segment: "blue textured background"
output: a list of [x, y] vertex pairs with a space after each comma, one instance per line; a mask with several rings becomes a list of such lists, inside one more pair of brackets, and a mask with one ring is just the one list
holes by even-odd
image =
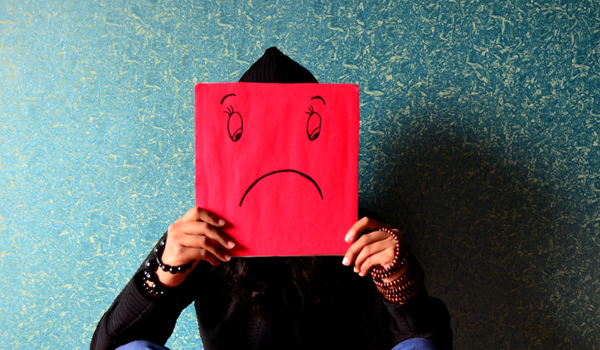
[[[0, 0], [0, 280], [0, 349], [86, 349], [97, 322], [167, 225], [193, 205], [193, 83], [236, 81], [267, 47], [275, 46], [313, 72], [322, 83], [357, 83], [361, 88], [360, 203], [385, 215], [390, 223], [402, 228], [425, 269], [430, 293], [445, 300], [451, 314], [457, 349], [600, 349], [600, 227], [600, 124], [599, 85], [600, 1], [482, 1], [427, 1], [252, 1], [21, 1]], [[187, 309], [169, 343], [177, 349], [200, 348], [194, 315]]]

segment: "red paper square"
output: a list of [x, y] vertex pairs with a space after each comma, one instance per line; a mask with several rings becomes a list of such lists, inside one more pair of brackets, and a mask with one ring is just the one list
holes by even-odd
[[345, 84], [279, 84], [257, 83], [210, 83], [196, 85], [195, 92], [196, 111], [195, 117], [196, 137], [196, 205], [219, 215], [230, 223], [223, 229], [238, 242], [232, 256], [244, 256], [344, 255], [349, 246], [344, 240], [344, 236], [357, 218], [358, 194], [358, 139], [359, 117], [358, 86]]

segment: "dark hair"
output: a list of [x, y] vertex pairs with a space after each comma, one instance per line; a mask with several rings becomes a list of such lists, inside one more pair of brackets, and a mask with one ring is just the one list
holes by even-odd
[[307, 257], [272, 257], [250, 258], [236, 258], [227, 263], [223, 263], [217, 267], [213, 268], [214, 273], [222, 277], [225, 287], [225, 296], [240, 309], [246, 309], [258, 314], [265, 314], [274, 302], [283, 302], [291, 310], [304, 310], [319, 307], [322, 303], [330, 301], [335, 297], [340, 283], [334, 270], [338, 266], [333, 266], [332, 262], [325, 257], [309, 256]]

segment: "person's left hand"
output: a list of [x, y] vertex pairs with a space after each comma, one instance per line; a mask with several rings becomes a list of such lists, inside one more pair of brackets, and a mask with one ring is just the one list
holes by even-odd
[[[346, 242], [353, 243], [346, 253], [343, 259], [343, 264], [349, 266], [354, 262], [354, 271], [363, 277], [367, 275], [372, 266], [381, 265], [385, 268], [389, 267], [393, 262], [395, 254], [396, 243], [394, 238], [387, 233], [382, 231], [378, 231], [378, 229], [389, 226], [381, 223], [376, 220], [365, 217], [355, 223], [348, 232], [345, 238]], [[390, 277], [389, 280], [393, 280], [399, 277], [405, 271], [398, 271], [400, 272]], [[362, 235], [358, 238], [361, 232], [366, 230], [373, 231]], [[395, 229], [394, 231], [400, 232]]]

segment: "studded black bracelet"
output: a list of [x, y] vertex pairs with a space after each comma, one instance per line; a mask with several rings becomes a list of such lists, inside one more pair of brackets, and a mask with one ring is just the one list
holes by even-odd
[[166, 238], [161, 240], [154, 250], [156, 254], [155, 260], [158, 265], [163, 271], [167, 272], [167, 271], [173, 274], [179, 273], [183, 273], [192, 267], [193, 261], [181, 266], [172, 266], [162, 263], [162, 256], [165, 248], [166, 242]]
[[[160, 296], [164, 295], [165, 290], [165, 286], [161, 284], [156, 273], [158, 266], [155, 260], [151, 259], [145, 263], [145, 269], [143, 272], [142, 280], [143, 288], [150, 294], [156, 296]], [[148, 285], [147, 281], [148, 282], [152, 282], [152, 286]]]
[[[167, 287], [160, 283], [157, 272], [159, 266], [163, 271], [167, 271], [173, 274], [185, 272], [192, 267], [193, 262], [179, 266], [171, 266], [163, 263], [161, 259], [166, 245], [166, 239], [162, 239], [154, 249], [156, 256], [154, 259], [150, 259], [145, 263], [145, 267], [142, 278], [143, 288], [150, 294], [154, 296], [161, 296], [165, 294]], [[152, 281], [152, 287], [147, 283]]]

